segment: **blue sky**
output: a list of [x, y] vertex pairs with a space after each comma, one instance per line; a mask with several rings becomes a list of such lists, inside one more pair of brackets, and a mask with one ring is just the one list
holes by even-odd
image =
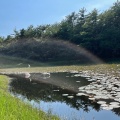
[[0, 0], [0, 17], [1, 15], [0, 24], [0, 36], [6, 36], [12, 34], [14, 29], [16, 28], [18, 30], [22, 28], [26, 28], [30, 25], [34, 25], [35, 26], [43, 24], [50, 24], [61, 21], [65, 16], [70, 14], [72, 12], [78, 12], [79, 10], [80, 9], [84, 7], [88, 10], [86, 11], [90, 11], [95, 8], [102, 11], [107, 9], [111, 6], [112, 6], [115, 1], [116, 3], [116, 0]]

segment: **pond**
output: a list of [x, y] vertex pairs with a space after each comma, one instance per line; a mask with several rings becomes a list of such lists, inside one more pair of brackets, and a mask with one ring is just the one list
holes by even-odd
[[25, 102], [29, 102], [32, 106], [43, 110], [43, 111], [57, 115], [63, 120], [111, 120], [120, 120], [120, 108], [118, 108], [110, 110], [103, 110], [100, 105], [95, 102], [88, 99], [88, 96], [77, 96], [77, 93], [79, 93], [79, 89], [77, 88], [88, 85], [92, 82], [90, 81], [84, 77], [78, 76], [76, 76], [76, 73], [62, 72], [60, 73], [50, 73], [50, 75], [43, 74], [42, 76], [38, 73], [32, 75], [30, 79], [26, 79], [21, 77], [17, 77], [11, 76], [13, 77], [9, 85], [9, 89], [10, 93], [16, 97], [17, 97]]

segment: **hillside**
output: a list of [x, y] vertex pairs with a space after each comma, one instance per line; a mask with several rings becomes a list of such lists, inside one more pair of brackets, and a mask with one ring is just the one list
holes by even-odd
[[68, 42], [60, 41], [56, 40], [48, 40], [30, 39], [20, 39], [22, 40], [13, 41], [9, 43], [5, 44], [5, 48], [4, 45], [0, 49], [0, 54], [4, 55], [11, 56], [19, 58], [22, 58], [34, 61], [41, 62], [49, 62], [66, 61], [70, 62], [72, 61], [80, 63], [98, 63], [101, 61], [87, 51], [81, 47], [74, 44], [72, 44]]

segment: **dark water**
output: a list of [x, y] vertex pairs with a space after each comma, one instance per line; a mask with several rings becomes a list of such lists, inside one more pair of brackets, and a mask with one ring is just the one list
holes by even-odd
[[[72, 73], [52, 73], [51, 72], [50, 77], [42, 78], [40, 76], [39, 80], [34, 80], [34, 77], [31, 82], [29, 79], [21, 78], [13, 78], [10, 83], [9, 92], [10, 90], [11, 94], [17, 97], [26, 102], [29, 102], [32, 106], [43, 110], [47, 112], [52, 112], [52, 114], [55, 114], [61, 117], [61, 119], [70, 120], [120, 120], [120, 108], [112, 110], [113, 111], [102, 110], [98, 104], [89, 100], [88, 98], [84, 96], [79, 96], [81, 97], [76, 96], [76, 93], [78, 93], [78, 87], [88, 85], [90, 82], [87, 81], [87, 79], [80, 77], [74, 77], [74, 74]], [[68, 94], [73, 96], [75, 97], [71, 99], [66, 96], [63, 96], [63, 94]]]

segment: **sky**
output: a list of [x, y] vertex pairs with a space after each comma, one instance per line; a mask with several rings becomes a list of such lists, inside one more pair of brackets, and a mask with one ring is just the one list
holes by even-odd
[[1, 15], [0, 24], [0, 36], [4, 36], [5, 37], [14, 33], [13, 31], [14, 29], [19, 30], [23, 28], [25, 28], [25, 30], [28, 26], [32, 25], [36, 27], [36, 26], [46, 24], [52, 24], [58, 22], [59, 22], [66, 16], [73, 12], [78, 12], [81, 8], [85, 7], [86, 8], [88, 12], [96, 8], [101, 11], [103, 11], [107, 9], [114, 4], [117, 0], [0, 0], [0, 17]]

